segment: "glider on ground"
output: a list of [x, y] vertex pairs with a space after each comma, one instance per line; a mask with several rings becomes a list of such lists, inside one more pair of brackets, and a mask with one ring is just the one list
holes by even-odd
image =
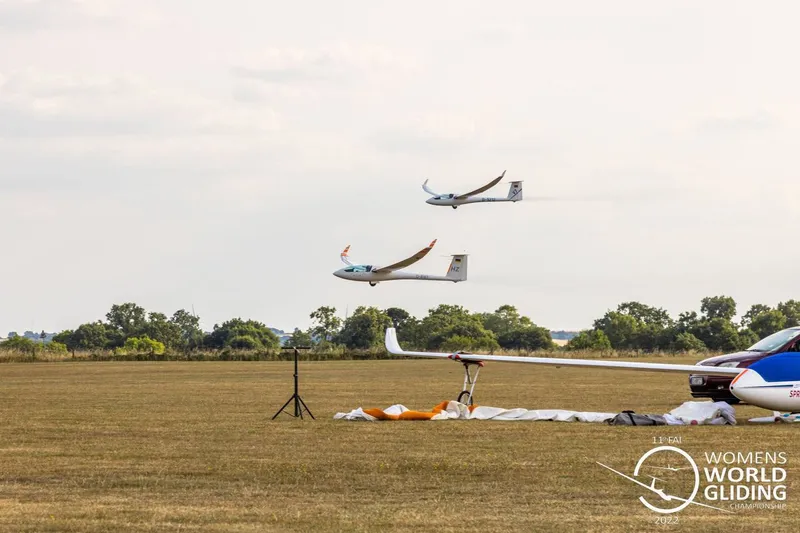
[[[757, 361], [745, 369], [730, 367], [701, 367], [704, 374], [736, 376], [730, 384], [731, 393], [741, 400], [752, 405], [777, 412], [800, 413], [800, 352], [783, 352]], [[599, 369], [611, 369], [687, 373], [699, 373], [698, 365], [573, 359], [565, 358], [549, 358], [514, 356], [498, 356], [466, 353], [462, 352], [448, 353], [403, 351], [398, 342], [395, 328], [387, 328], [385, 338], [386, 349], [394, 355], [451, 359], [463, 364], [465, 369], [464, 389], [458, 396], [459, 402], [472, 404], [474, 387], [480, 367], [487, 361], [522, 363], [550, 365], [558, 367], [583, 367]], [[477, 366], [475, 376], [471, 375], [470, 366]], [[469, 391], [465, 389], [468, 384], [472, 385]]]
[[429, 204], [439, 206], [451, 206], [454, 210], [459, 206], [464, 204], [484, 202], [515, 202], [523, 200], [522, 181], [512, 181], [510, 187], [507, 197], [503, 198], [482, 197], [478, 195], [495, 186], [504, 176], [505, 170], [501, 175], [485, 185], [470, 192], [461, 194], [455, 193], [443, 194], [439, 194], [433, 191], [427, 186], [428, 180], [426, 179], [422, 186], [425, 191], [433, 196], [425, 202]]
[[348, 266], [334, 272], [334, 276], [351, 281], [368, 282], [373, 287], [380, 282], [396, 280], [418, 280], [459, 282], [467, 280], [467, 254], [461, 254], [453, 255], [447, 274], [443, 276], [402, 272], [398, 271], [417, 262], [427, 255], [436, 243], [436, 238], [425, 248], [408, 258], [387, 266], [378, 267], [371, 265], [357, 265], [352, 263], [348, 256], [350, 244], [340, 254], [341, 260]]

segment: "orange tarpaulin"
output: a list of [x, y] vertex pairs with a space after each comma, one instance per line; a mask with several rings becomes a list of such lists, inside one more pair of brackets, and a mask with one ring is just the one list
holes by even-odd
[[[363, 412], [379, 420], [429, 420], [434, 416], [447, 408], [449, 401], [443, 401], [428, 412], [408, 410], [403, 412], [398, 415], [388, 414], [378, 408], [363, 409]], [[468, 408], [471, 413], [476, 406], [471, 404]]]

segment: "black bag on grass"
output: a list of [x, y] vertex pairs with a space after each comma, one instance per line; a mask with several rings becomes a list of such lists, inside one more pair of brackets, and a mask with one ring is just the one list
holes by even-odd
[[626, 410], [618, 414], [607, 422], [611, 425], [648, 426], [663, 425], [667, 425], [665, 418], [660, 415], [649, 415], [635, 414], [634, 411]]

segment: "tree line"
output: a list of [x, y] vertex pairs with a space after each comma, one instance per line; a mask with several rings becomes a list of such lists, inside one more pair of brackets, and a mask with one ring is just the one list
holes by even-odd
[[521, 315], [513, 305], [503, 305], [493, 312], [473, 313], [461, 306], [442, 304], [430, 310], [425, 317], [418, 319], [403, 309], [394, 307], [383, 310], [373, 307], [360, 306], [344, 320], [338, 318], [335, 307], [323, 306], [311, 313], [312, 325], [308, 331], [295, 330], [287, 343], [299, 345], [312, 345], [323, 348], [337, 345], [352, 349], [369, 349], [383, 346], [386, 328], [395, 326], [400, 342], [413, 349], [454, 351], [458, 350], [493, 351], [500, 349], [529, 351], [555, 348], [548, 329], [537, 325], [528, 317]]
[[[460, 306], [440, 305], [419, 320], [400, 308], [381, 309], [361, 306], [345, 319], [338, 317], [335, 307], [323, 306], [310, 313], [311, 327], [305, 330], [295, 329], [288, 340], [288, 345], [309, 346], [318, 352], [365, 351], [383, 349], [385, 329], [393, 325], [397, 327], [400, 340], [415, 348], [445, 350], [535, 350], [555, 347], [548, 330], [535, 325], [528, 317], [521, 316], [513, 306], [502, 306], [494, 313], [473, 313]], [[270, 352], [280, 348], [281, 342], [272, 329], [259, 321], [234, 318], [215, 325], [211, 332], [203, 332], [199, 326], [200, 317], [181, 309], [169, 317], [161, 312], [148, 312], [134, 302], [113, 305], [103, 320], [86, 323], [54, 335], [51, 342], [40, 346], [35, 341], [22, 337], [14, 337], [2, 343], [0, 347], [35, 353], [36, 349], [52, 352], [105, 351], [120, 355], [143, 353], [153, 355], [215, 351], [229, 353], [233, 351]]]
[[[553, 342], [549, 329], [538, 325], [511, 305], [503, 305], [492, 312], [472, 312], [459, 305], [440, 304], [420, 319], [398, 307], [384, 308], [361, 306], [343, 320], [333, 306], [321, 306], [310, 314], [311, 325], [307, 330], [295, 329], [285, 344], [311, 347], [316, 352], [370, 351], [383, 353], [385, 329], [394, 325], [403, 346], [415, 350], [494, 352], [499, 350], [528, 352], [559, 349]], [[625, 302], [594, 321], [592, 328], [581, 331], [566, 344], [565, 350], [669, 352], [703, 351], [708, 350], [721, 352], [744, 349], [762, 338], [783, 328], [800, 325], [800, 301], [790, 300], [780, 303], [774, 308], [761, 304], [754, 305], [736, 322], [736, 303], [730, 296], [714, 296], [701, 299], [700, 313], [688, 311], [673, 319], [666, 310], [637, 302]], [[203, 332], [199, 326], [200, 317], [181, 309], [169, 316], [159, 312], [148, 312], [134, 302], [113, 305], [103, 320], [83, 324], [56, 334], [51, 342], [39, 348], [52, 352], [105, 351], [116, 355], [141, 354], [154, 355], [207, 352], [221, 353], [221, 358], [233, 352], [273, 352], [280, 348], [280, 338], [268, 327], [259, 321], [234, 318], [215, 325], [211, 332]], [[36, 353], [37, 343], [23, 337], [15, 337], [2, 343], [0, 347]]]
[[682, 312], [675, 320], [662, 308], [657, 308], [637, 302], [626, 302], [594, 321], [593, 328], [582, 331], [567, 344], [567, 349], [661, 351], [681, 352], [710, 350], [717, 352], [728, 352], [746, 349], [762, 338], [783, 329], [800, 325], [800, 301], [790, 300], [779, 303], [775, 308], [762, 304], [755, 304], [736, 321], [737, 305], [732, 297], [722, 295], [702, 298], [699, 315], [696, 311]]

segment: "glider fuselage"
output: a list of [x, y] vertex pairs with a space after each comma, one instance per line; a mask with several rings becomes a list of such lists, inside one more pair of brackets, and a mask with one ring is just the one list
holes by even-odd
[[452, 277], [396, 271], [388, 272], [373, 272], [373, 267], [368, 265], [358, 265], [340, 269], [334, 272], [334, 276], [347, 280], [374, 283], [397, 280], [417, 280], [440, 281], [446, 281], [457, 282], [462, 280]]
[[455, 195], [444, 195], [436, 197], [430, 198], [425, 202], [431, 205], [444, 206], [458, 206], [466, 204], [488, 202], [514, 202], [518, 200], [514, 199], [489, 197], [471, 197], [460, 199], [455, 198]]

